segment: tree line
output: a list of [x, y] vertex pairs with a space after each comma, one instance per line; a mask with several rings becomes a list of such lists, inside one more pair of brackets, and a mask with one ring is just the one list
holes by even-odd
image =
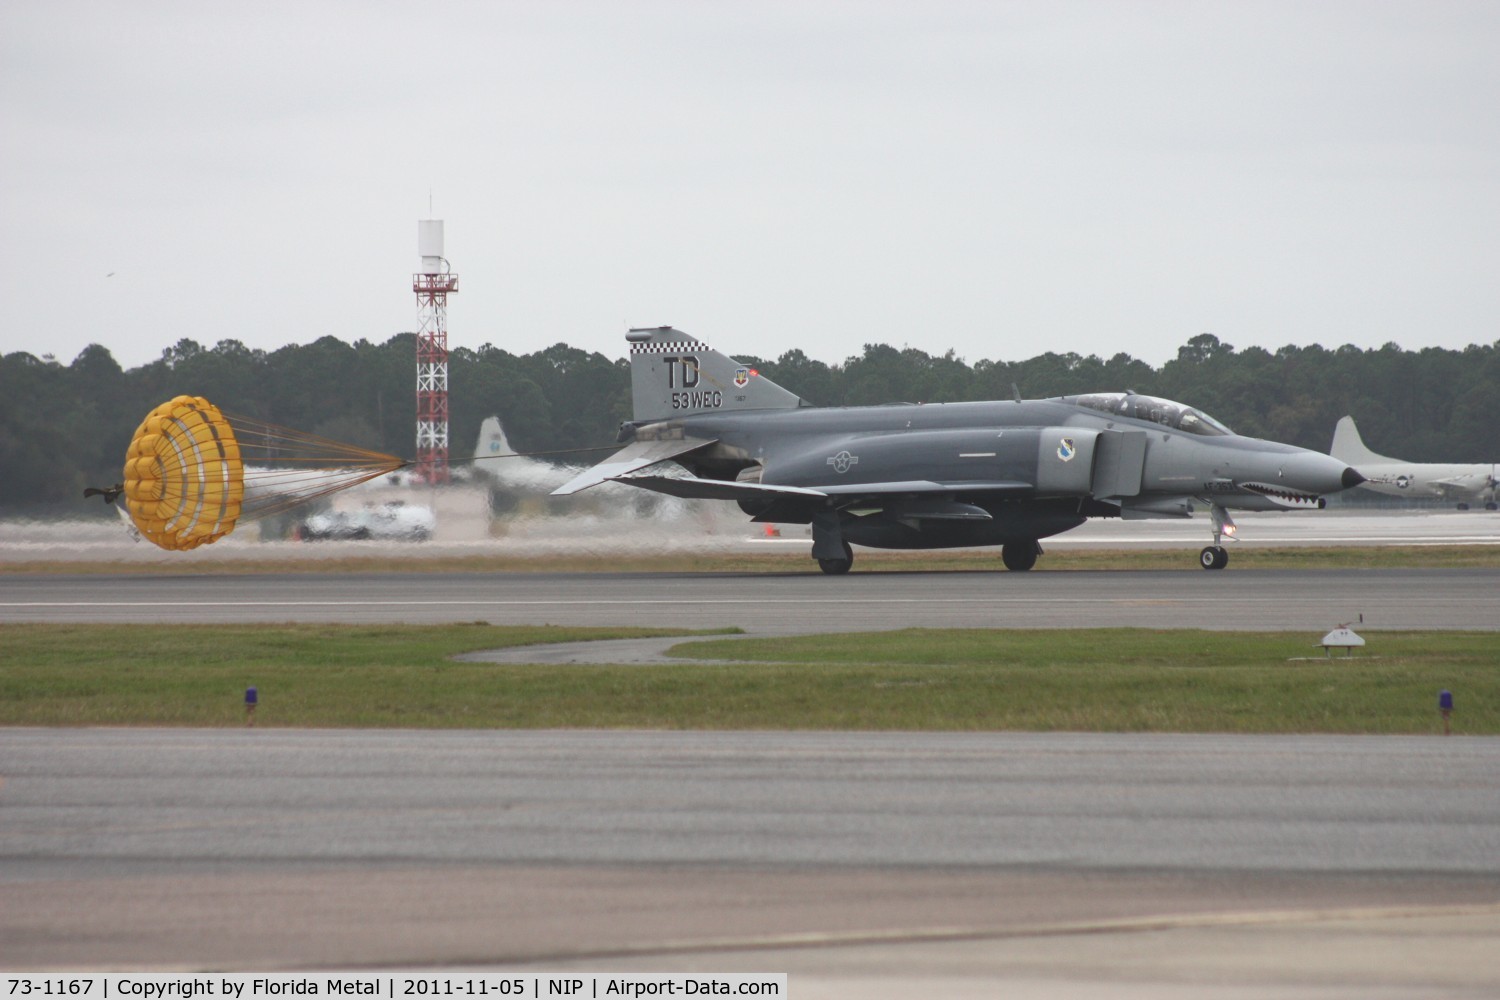
[[[1411, 461], [1500, 461], [1500, 343], [1449, 349], [1283, 347], [1273, 352], [1256, 347], [1239, 350], [1206, 332], [1192, 338], [1159, 369], [1121, 352], [1108, 359], [1050, 351], [1019, 362], [976, 360], [878, 344], [840, 362], [826, 363], [793, 349], [772, 360], [729, 351], [777, 383], [820, 406], [1010, 398], [1017, 387], [1027, 398], [1131, 389], [1199, 407], [1243, 433], [1327, 451], [1336, 419], [1351, 413], [1372, 450]], [[127, 443], [143, 416], [159, 403], [181, 394], [204, 396], [225, 411], [410, 458], [415, 450], [415, 335], [403, 332], [378, 345], [363, 338], [350, 345], [332, 337], [267, 352], [227, 339], [210, 348], [184, 338], [150, 364], [124, 371], [105, 347], [93, 344], [67, 363], [18, 351], [0, 359], [0, 513], [16, 515], [72, 508], [87, 514], [81, 490], [118, 482]], [[631, 416], [629, 363], [560, 344], [521, 356], [490, 345], [450, 352], [450, 451], [455, 458], [471, 454], [482, 419], [496, 414], [518, 452], [595, 448], [613, 443], [618, 425]]]

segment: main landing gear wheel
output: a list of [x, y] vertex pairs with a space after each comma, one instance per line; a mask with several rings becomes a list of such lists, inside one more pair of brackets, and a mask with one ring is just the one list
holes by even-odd
[[1200, 564], [1204, 570], [1220, 570], [1227, 566], [1229, 559], [1228, 551], [1223, 546], [1209, 546], [1202, 549], [1200, 553]]
[[840, 575], [848, 573], [852, 567], [853, 553], [849, 543], [843, 541], [842, 546], [845, 558], [839, 559], [817, 559], [823, 573], [830, 575]]
[[1040, 546], [1034, 541], [1014, 542], [1003, 545], [1001, 552], [1002, 560], [1007, 569], [1011, 571], [1027, 571], [1033, 568], [1040, 552]]

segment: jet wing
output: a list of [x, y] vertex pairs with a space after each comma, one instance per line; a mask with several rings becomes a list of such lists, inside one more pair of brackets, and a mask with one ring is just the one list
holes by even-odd
[[924, 481], [895, 481], [882, 483], [856, 484], [842, 484], [820, 487], [820, 491], [831, 496], [882, 496], [897, 494], [1010, 493], [1035, 490], [1035, 484], [1018, 481], [970, 481], [948, 482]]
[[1433, 481], [1431, 485], [1436, 489], [1446, 498], [1450, 493], [1469, 494], [1477, 494], [1488, 488], [1491, 484], [1491, 477], [1483, 474], [1470, 474], [1446, 478]]
[[617, 476], [610, 480], [678, 497], [694, 499], [769, 499], [779, 496], [792, 496], [800, 498], [825, 498], [828, 494], [817, 490], [797, 487], [765, 485], [751, 482], [737, 482], [686, 477], [642, 476]]
[[1017, 492], [1033, 490], [1033, 484], [1018, 482], [979, 482], [945, 483], [929, 481], [903, 481], [868, 484], [844, 484], [811, 488], [751, 482], [736, 482], [688, 477], [677, 477], [624, 475], [610, 477], [610, 481], [622, 483], [678, 497], [698, 499], [769, 499], [780, 496], [807, 499], [853, 496], [858, 497], [881, 497], [895, 495], [911, 495], [952, 494], [958, 492]]
[[635, 471], [691, 452], [715, 443], [715, 440], [686, 437], [675, 440], [636, 441], [604, 461], [586, 470], [553, 491], [550, 495], [569, 495], [610, 480], [616, 479]]

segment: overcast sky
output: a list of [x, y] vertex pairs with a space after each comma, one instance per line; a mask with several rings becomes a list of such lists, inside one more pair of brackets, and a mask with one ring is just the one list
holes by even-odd
[[835, 363], [876, 342], [1010, 361], [1050, 350], [1167, 361], [1189, 337], [1208, 331], [1235, 345], [1467, 346], [1500, 338], [1500, 2], [824, 2], [279, 2], [246, 4], [11, 0], [0, 7], [1, 353], [24, 350], [70, 362], [87, 343], [103, 343], [126, 368], [150, 362], [181, 337], [271, 349], [324, 336], [379, 341], [415, 327], [416, 220], [444, 218], [447, 255], [462, 284], [449, 306], [450, 345], [531, 352], [558, 342], [622, 357], [627, 326], [672, 324], [731, 354], [774, 357], [793, 347]]

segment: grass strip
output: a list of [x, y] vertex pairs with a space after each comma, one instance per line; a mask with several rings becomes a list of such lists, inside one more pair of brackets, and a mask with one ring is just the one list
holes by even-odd
[[312, 727], [1044, 731], [1429, 734], [1442, 731], [1436, 694], [1447, 688], [1457, 699], [1452, 729], [1459, 734], [1500, 735], [1500, 661], [1492, 633], [1366, 632], [1369, 644], [1359, 656], [1324, 658], [1309, 634], [1180, 630], [925, 630], [771, 639], [686, 642], [675, 653], [740, 662], [658, 665], [501, 665], [452, 661], [460, 652], [544, 642], [681, 634], [672, 630], [498, 627], [479, 623], [453, 626], [190, 626], [0, 625], [0, 725], [244, 726], [244, 688], [259, 688], [258, 726]]

